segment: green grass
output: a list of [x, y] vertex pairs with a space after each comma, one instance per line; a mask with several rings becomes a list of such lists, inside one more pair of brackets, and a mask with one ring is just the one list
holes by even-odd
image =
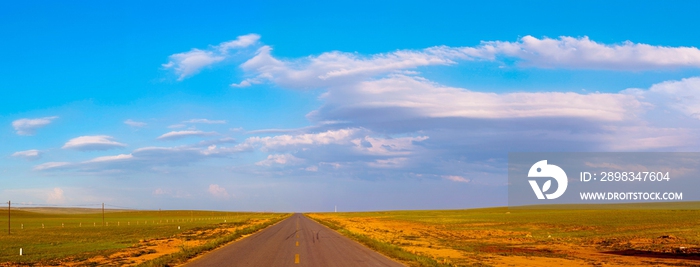
[[[135, 246], [142, 240], [171, 237], [192, 230], [208, 229], [227, 226], [240, 225], [250, 220], [280, 218], [284, 214], [176, 210], [172, 211], [109, 211], [105, 213], [105, 226], [102, 225], [102, 213], [96, 210], [60, 210], [35, 212], [27, 210], [12, 210], [11, 219], [11, 234], [7, 234], [7, 209], [0, 211], [0, 262], [23, 264], [59, 264], [68, 258], [75, 260], [82, 260], [99, 255], [108, 255], [120, 249]], [[19, 256], [19, 249], [23, 249], [23, 256]], [[195, 236], [187, 238], [199, 238]]]

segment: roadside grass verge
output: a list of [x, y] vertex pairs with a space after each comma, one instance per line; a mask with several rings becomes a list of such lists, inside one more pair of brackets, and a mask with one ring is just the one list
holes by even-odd
[[142, 267], [160, 267], [173, 266], [184, 263], [188, 260], [206, 252], [210, 251], [241, 238], [246, 235], [252, 234], [276, 223], [290, 216], [292, 214], [286, 214], [272, 219], [265, 223], [252, 226], [238, 230], [230, 234], [213, 240], [199, 246], [191, 247], [182, 247], [180, 251], [178, 252], [162, 256], [152, 260], [140, 264], [135, 266]]
[[352, 232], [342, 227], [332, 220], [323, 220], [307, 216], [309, 218], [320, 223], [325, 226], [340, 233], [345, 236], [350, 238], [382, 254], [405, 263], [410, 266], [421, 267], [451, 267], [455, 265], [441, 263], [431, 258], [411, 253], [398, 246], [377, 240], [364, 235]]

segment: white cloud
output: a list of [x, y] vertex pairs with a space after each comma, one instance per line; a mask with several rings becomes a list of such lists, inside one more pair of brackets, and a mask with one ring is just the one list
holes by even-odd
[[302, 133], [319, 128], [319, 126], [305, 126], [307, 127], [293, 128], [277, 128], [263, 129], [247, 131], [247, 134], [268, 134], [289, 133]]
[[406, 50], [383, 54], [379, 54], [367, 57], [352, 53], [334, 52], [328, 52], [315, 57], [309, 57], [298, 60], [285, 61], [274, 58], [271, 54], [272, 48], [268, 46], [263, 46], [258, 51], [256, 55], [241, 65], [244, 70], [256, 76], [239, 83], [233, 85], [237, 87], [242, 87], [262, 82], [267, 80], [286, 87], [301, 89], [320, 88], [340, 84], [344, 82], [367, 78], [380, 74], [389, 73], [399, 70], [431, 65], [446, 65], [456, 63], [443, 54], [435, 54], [428, 50], [418, 51], [412, 51]]
[[119, 154], [121, 155], [109, 156], [105, 156], [94, 158], [90, 160], [83, 162], [85, 163], [89, 163], [108, 162], [112, 162], [117, 161], [128, 160], [133, 158], [133, 154]]
[[500, 41], [484, 42], [477, 49], [485, 53], [494, 55], [485, 57], [489, 59], [499, 55], [521, 59], [524, 66], [529, 66], [549, 68], [598, 69], [623, 70], [638, 70], [689, 67], [700, 68], [700, 50], [694, 47], [678, 47], [656, 46], [645, 44], [634, 43], [627, 41], [621, 44], [602, 44], [591, 40], [587, 37], [576, 38], [563, 36], [558, 39], [545, 38], [539, 39], [528, 35], [522, 38], [517, 42], [504, 42]]
[[288, 146], [307, 145], [348, 144], [351, 137], [359, 131], [358, 129], [340, 129], [338, 130], [330, 130], [325, 132], [294, 135], [282, 135], [270, 137], [251, 137], [246, 139], [246, 143], [255, 144], [261, 144], [265, 148], [279, 148]]
[[320, 109], [309, 114], [310, 118], [317, 121], [332, 120], [354, 121], [401, 120], [413, 118], [462, 118], [485, 119], [530, 118], [559, 118], [564, 117], [610, 121], [620, 121], [631, 118], [644, 109], [644, 105], [634, 96], [627, 94], [614, 94], [604, 93], [582, 94], [570, 92], [544, 92], [492, 93], [476, 92], [464, 89], [444, 86], [421, 78], [401, 75], [394, 75], [382, 79], [365, 81], [353, 86], [345, 86], [331, 90], [322, 97], [325, 103]]
[[367, 164], [371, 167], [380, 168], [400, 168], [405, 166], [409, 159], [404, 157], [401, 157], [397, 158], [381, 159], [375, 160], [374, 162], [370, 162]]
[[276, 154], [272, 155], [268, 155], [268, 157], [264, 160], [256, 163], [256, 165], [263, 166], [271, 166], [276, 164], [283, 165], [296, 165], [302, 163], [303, 163], [304, 160], [298, 158], [290, 154]]
[[232, 49], [236, 49], [248, 47], [257, 43], [260, 38], [260, 36], [256, 34], [248, 34], [246, 35], [238, 36], [236, 40], [229, 41], [221, 43], [217, 48], [219, 49], [221, 53], [228, 53], [228, 51]]
[[667, 47], [633, 43], [629, 41], [619, 44], [608, 45], [595, 42], [586, 37], [577, 38], [563, 36], [558, 39], [544, 38], [540, 39], [526, 35], [517, 42], [487, 41], [476, 47], [458, 47], [438, 46], [420, 50], [401, 50], [394, 52], [365, 56], [355, 53], [347, 53], [335, 51], [298, 59], [280, 60], [271, 55], [272, 48], [268, 46], [259, 47], [256, 55], [240, 66], [253, 77], [231, 85], [235, 87], [245, 87], [267, 81], [289, 88], [302, 89], [336, 87], [377, 76], [393, 73], [408, 75], [416, 75], [411, 69], [423, 66], [456, 64], [460, 60], [473, 61], [477, 60], [494, 61], [501, 57], [517, 59], [523, 67], [631, 70], [661, 69], [685, 67], [700, 68], [700, 50], [693, 47]]
[[[618, 93], [533, 92], [494, 93], [482, 92], [442, 85], [418, 76], [411, 69], [422, 66], [455, 64], [459, 60], [498, 60], [503, 57], [514, 58], [522, 66], [576, 68], [594, 68], [628, 70], [691, 67], [700, 66], [694, 55], [699, 51], [695, 48], [649, 46], [627, 42], [619, 45], [604, 45], [584, 38], [537, 39], [528, 35], [517, 42], [485, 42], [475, 47], [434, 47], [422, 50], [407, 50], [367, 56], [338, 52], [330, 52], [298, 59], [278, 59], [272, 56], [270, 47], [262, 46], [256, 56], [240, 66], [258, 82], [268, 81], [282, 87], [297, 89], [322, 88], [328, 91], [321, 96], [323, 107], [309, 113], [307, 117], [318, 125], [325, 121], [342, 122], [332, 125], [323, 125], [327, 128], [351, 127], [367, 133], [380, 132], [411, 134], [423, 130], [423, 137], [432, 136], [440, 129], [448, 129], [454, 136], [447, 136], [445, 130], [438, 133], [444, 136], [431, 142], [436, 145], [455, 139], [466, 147], [478, 145], [474, 140], [490, 140], [493, 146], [527, 146], [537, 140], [550, 139], [548, 147], [576, 142], [582, 147], [612, 149], [659, 149], [665, 147], [675, 147], [688, 142], [692, 132], [672, 127], [657, 128], [646, 121], [652, 109], [663, 108], [694, 116], [700, 109], [693, 91], [684, 89], [684, 99], [665, 91], [696, 87], [696, 80], [688, 79], [680, 83], [657, 85], [641, 94], [629, 90]], [[248, 142], [262, 144], [263, 149], [289, 149], [296, 146], [307, 146], [316, 142], [296, 135], [249, 138]], [[354, 142], [356, 150], [369, 154], [381, 155], [378, 147], [355, 132], [333, 143], [346, 145], [349, 140]], [[377, 166], [390, 164], [389, 158], [370, 161]], [[400, 156], [400, 152], [385, 150], [383, 156]], [[646, 129], [641, 132], [633, 132], [634, 127]], [[661, 103], [656, 100], [668, 98]], [[407, 155], [415, 152], [405, 150]], [[358, 146], [363, 142], [369, 146]]]
[[224, 120], [217, 120], [199, 119], [189, 119], [191, 120], [183, 121], [183, 123], [191, 123], [208, 124], [226, 124], [226, 121]]
[[62, 169], [69, 167], [72, 165], [70, 162], [48, 162], [46, 163], [40, 164], [34, 167], [33, 169], [37, 171], [49, 170]]
[[236, 143], [236, 139], [228, 137], [225, 137], [223, 138], [211, 140], [204, 140], [199, 142], [194, 146], [201, 147], [208, 147], [212, 145], [217, 145], [231, 143]]
[[167, 69], [173, 68], [178, 77], [178, 81], [181, 81], [188, 77], [198, 73], [203, 68], [213, 64], [224, 60], [226, 56], [219, 55], [214, 52], [195, 49], [193, 49], [187, 52], [174, 54], [169, 57], [170, 61], [162, 66]]
[[[521, 67], [632, 70], [667, 69], [700, 66], [700, 50], [693, 47], [668, 47], [626, 42], [619, 44], [606, 44], [595, 42], [586, 37], [537, 38], [526, 36], [515, 42], [487, 41], [473, 47], [458, 47], [438, 46], [420, 50], [406, 50], [370, 55], [334, 51], [296, 59], [280, 59], [273, 56], [271, 47], [262, 45], [254, 56], [240, 66], [250, 77], [233, 86], [246, 86], [267, 81], [282, 87], [302, 90], [320, 88], [328, 90], [320, 97], [324, 103], [322, 107], [308, 114], [308, 118], [319, 125], [326, 121], [342, 122], [332, 125], [324, 125], [324, 129], [341, 128], [363, 129], [364, 134], [375, 132], [400, 133], [415, 135], [415, 131], [431, 132], [419, 136], [426, 137], [436, 133], [437, 129], [447, 129], [460, 136], [443, 137], [433, 140], [434, 145], [457, 137], [462, 144], [475, 144], [470, 138], [504, 144], [503, 140], [521, 140], [512, 144], [522, 145], [547, 137], [550, 145], [572, 142], [586, 143], [592, 147], [615, 149], [657, 149], [665, 147], [676, 147], [688, 141], [693, 132], [676, 127], [654, 127], [647, 120], [652, 109], [665, 109], [700, 118], [700, 104], [693, 88], [697, 88], [697, 79], [692, 78], [677, 82], [658, 84], [647, 90], [628, 90], [618, 93], [528, 92], [498, 93], [480, 92], [438, 84], [421, 77], [413, 69], [424, 66], [456, 64], [460, 61], [499, 61], [504, 58], [513, 59]], [[357, 131], [327, 143], [315, 140], [317, 134], [249, 138], [246, 142], [266, 149], [289, 150], [294, 147], [328, 144], [348, 145], [348, 141], [354, 142], [356, 150], [368, 154], [403, 157], [414, 152], [384, 149], [388, 146], [375, 146], [370, 139], [362, 137]], [[373, 160], [374, 164], [390, 163], [387, 158]], [[635, 133], [635, 128], [645, 129]]]
[[462, 177], [463, 176], [449, 175], [443, 175], [442, 178], [452, 181], [457, 182], [465, 183], [469, 183], [470, 181], [470, 179]]
[[238, 88], [242, 88], [251, 86], [251, 85], [259, 83], [259, 81], [255, 79], [248, 79], [244, 80], [239, 83], [232, 83], [230, 86]]
[[369, 136], [366, 136], [361, 139], [355, 139], [351, 141], [355, 146], [356, 149], [366, 154], [387, 156], [394, 155], [408, 155], [412, 153], [415, 147], [413, 143], [423, 141], [428, 139], [428, 136], [409, 137], [389, 138], [377, 138]]
[[52, 190], [52, 191], [48, 193], [47, 203], [52, 204], [64, 204], [66, 199], [65, 198], [63, 189], [57, 187]]
[[[696, 119], [681, 123], [677, 116], [700, 119], [699, 77], [657, 84], [648, 89], [631, 89], [616, 93], [530, 92], [491, 93], [443, 85], [424, 78], [414, 69], [426, 66], [457, 64], [461, 61], [496, 61], [513, 62], [522, 67], [634, 70], [697, 67], [694, 48], [663, 47], [629, 43], [607, 45], [580, 38], [539, 39], [527, 36], [515, 42], [486, 42], [474, 47], [436, 47], [420, 50], [404, 50], [374, 55], [334, 52], [300, 58], [284, 59], [273, 57], [269, 46], [260, 47], [256, 55], [240, 66], [247, 73], [243, 80], [233, 86], [243, 87], [265, 82], [284, 88], [327, 90], [321, 96], [322, 106], [307, 116], [315, 125], [297, 129], [271, 129], [247, 132], [251, 137], [234, 147], [218, 147], [234, 140], [209, 140], [182, 147], [144, 147], [127, 154], [104, 156], [81, 162], [51, 162], [34, 167], [39, 170], [72, 169], [87, 171], [111, 169], [148, 170], [158, 166], [179, 166], [214, 157], [225, 157], [234, 153], [256, 149], [273, 153], [250, 168], [260, 172], [309, 174], [327, 171], [359, 177], [415, 172], [432, 178], [464, 183], [481, 183], [485, 176], [468, 163], [488, 157], [502, 157], [506, 151], [546, 151], [565, 148], [575, 151], [624, 151], [695, 148], [699, 125]], [[183, 79], [210, 65], [230, 58], [226, 51], [232, 47], [247, 47], [257, 42], [257, 37], [252, 41], [213, 46], [205, 50], [194, 50], [180, 55], [192, 62], [171, 60], [170, 67]], [[218, 134], [191, 129], [160, 135], [161, 140]], [[223, 120], [191, 119], [173, 127], [187, 127], [194, 123], [223, 124]], [[674, 117], [649, 118], [663, 111]], [[494, 168], [484, 172], [495, 173]], [[460, 172], [463, 176], [449, 175]]]
[[[629, 70], [662, 69], [685, 67], [700, 67], [700, 49], [689, 47], [665, 47], [627, 42], [620, 44], [605, 44], [594, 42], [587, 37], [538, 38], [526, 36], [515, 42], [491, 41], [472, 47], [456, 47], [438, 46], [420, 50], [405, 50], [365, 56], [355, 53], [331, 52], [295, 59], [279, 59], [274, 57], [269, 46], [260, 46], [256, 55], [240, 66], [251, 78], [245, 79], [238, 87], [267, 81], [286, 88], [301, 89], [322, 88], [328, 91], [320, 97], [324, 104], [321, 108], [308, 114], [308, 118], [317, 123], [328, 121], [341, 121], [336, 127], [360, 127], [373, 131], [403, 133], [440, 128], [470, 130], [492, 128], [496, 137], [520, 139], [547, 135], [559, 140], [605, 143], [633, 133], [622, 129], [640, 128], [647, 110], [663, 106], [694, 116], [700, 112], [693, 90], [684, 90], [686, 98], [673, 99], [674, 95], [663, 90], [674, 90], [671, 86], [689, 86], [694, 80], [655, 86], [643, 94], [652, 99], [654, 92], [670, 99], [664, 103], [655, 103], [631, 91], [617, 93], [531, 92], [497, 93], [479, 92], [439, 84], [418, 76], [412, 69], [423, 66], [456, 64], [460, 61], [497, 61], [501, 58], [516, 59], [517, 64], [526, 67], [602, 69]], [[645, 148], [657, 148], [664, 143], [674, 146], [686, 139], [673, 138], [684, 134], [673, 128], [655, 129], [647, 124], [645, 134], [632, 138]], [[303, 136], [282, 135], [284, 136], [250, 138], [248, 142], [262, 144], [264, 149], [277, 149], [314, 143], [311, 139]], [[349, 139], [357, 141], [357, 136], [353, 136], [333, 142], [339, 144]], [[372, 145], [364, 151], [378, 153], [376, 146]], [[626, 147], [626, 141], [608, 147]]]
[[397, 168], [407, 163], [410, 157], [416, 154], [419, 147], [415, 144], [427, 140], [429, 136], [374, 137], [370, 130], [358, 128], [330, 130], [317, 133], [307, 133], [292, 135], [282, 135], [263, 137], [250, 137], [242, 144], [248, 144], [254, 147], [258, 147], [263, 151], [282, 151], [288, 153], [268, 155], [267, 159], [257, 162], [257, 166], [280, 166], [284, 165], [291, 166], [300, 164], [307, 161], [317, 165], [295, 170], [318, 171], [318, 165], [329, 164], [328, 160], [336, 161], [330, 165], [337, 169], [341, 163], [366, 162], [370, 167], [385, 168]]
[[692, 77], [676, 81], [666, 81], [652, 85], [648, 90], [640, 89], [627, 89], [621, 93], [632, 95], [652, 104], [657, 107], [675, 110], [693, 118], [700, 119], [700, 77]]
[[[517, 65], [524, 67], [636, 70], [700, 67], [697, 48], [653, 46], [628, 42], [610, 45], [593, 42], [586, 37], [579, 38], [563, 37], [555, 39], [526, 36], [516, 42], [486, 42], [474, 47], [433, 47], [422, 50], [406, 50], [365, 56], [355, 53], [330, 52], [296, 59], [280, 59], [272, 56], [270, 46], [259, 47], [256, 55], [240, 66], [250, 76], [235, 87], [264, 82], [291, 89], [325, 89], [325, 93], [320, 96], [323, 106], [306, 116], [317, 125], [306, 130], [331, 129], [326, 132], [249, 138], [245, 141], [262, 149], [288, 152], [308, 163], [320, 165], [321, 157], [347, 165], [361, 163], [371, 167], [388, 169], [421, 166], [434, 169], [438, 177], [444, 173], [438, 159], [447, 160], [467, 154], [484, 154], [523, 149], [544, 151], [563, 147], [574, 150], [629, 151], [685, 148], [699, 143], [692, 138], [700, 131], [684, 127], [697, 127], [697, 124], [681, 125], [650, 118], [661, 109], [700, 118], [698, 81], [694, 78], [654, 85], [648, 90], [628, 90], [616, 93], [534, 92], [491, 93], [447, 86], [420, 77], [413, 69], [424, 66], [456, 64], [460, 61], [499, 61], [504, 58], [514, 59]], [[378, 138], [377, 133], [403, 135], [395, 138]], [[321, 140], [321, 133], [338, 137]], [[250, 133], [274, 133], [274, 131], [255, 131]], [[331, 125], [323, 125], [327, 121], [338, 122]], [[343, 127], [347, 132], [337, 132]]]
[[173, 131], [166, 133], [162, 135], [157, 138], [159, 140], [172, 140], [179, 139], [187, 137], [200, 137], [216, 135], [218, 133], [214, 132], [205, 132], [197, 130], [186, 130], [184, 131]]
[[124, 121], [124, 124], [126, 124], [132, 127], [138, 127], [136, 128], [145, 127], [147, 124], [143, 122], [134, 121], [130, 119], [128, 119]]
[[49, 124], [54, 120], [58, 118], [57, 116], [51, 116], [53, 117], [48, 117], [32, 119], [25, 118], [16, 120], [12, 122], [12, 125], [18, 135], [33, 135], [36, 130]]
[[230, 50], [245, 48], [250, 46], [256, 44], [260, 37], [258, 34], [249, 34], [247, 35], [239, 36], [236, 40], [228, 41], [215, 46], [212, 46], [205, 50], [193, 49], [187, 52], [179, 53], [171, 55], [168, 63], [161, 65], [166, 69], [173, 69], [178, 78], [179, 81], [198, 73], [204, 68], [211, 65], [225, 60], [230, 54]]
[[335, 169], [338, 169], [342, 167], [342, 164], [341, 164], [337, 162], [319, 162], [319, 165], [326, 165], [330, 166]]
[[214, 145], [204, 148], [197, 146], [165, 147], [145, 147], [136, 149], [129, 154], [122, 154], [107, 156], [103, 156], [80, 162], [49, 162], [38, 165], [33, 168], [37, 171], [78, 170], [88, 172], [97, 172], [111, 170], [119, 172], [146, 171], [151, 170], [155, 167], [164, 166], [183, 166], [209, 158], [216, 157], [225, 157], [233, 154], [252, 150], [249, 144], [240, 144], [232, 147], [218, 147]]
[[106, 150], [116, 148], [126, 147], [126, 145], [122, 143], [116, 142], [113, 137], [104, 135], [99, 135], [95, 136], [81, 136], [70, 140], [61, 148], [66, 149], [72, 149], [84, 151], [99, 150]]
[[310, 166], [305, 168], [304, 169], [304, 170], [312, 172], [317, 172], [318, 170], [318, 166]]
[[226, 189], [216, 184], [210, 184], [208, 190], [209, 193], [213, 196], [218, 198], [227, 199], [229, 198], [229, 195]]
[[[547, 146], [555, 147], [559, 145], [570, 147], [574, 144], [582, 148], [621, 151], [692, 147], [699, 144], [693, 136], [697, 134], [700, 127], [695, 119], [700, 119], [700, 78], [696, 77], [675, 81], [667, 81], [653, 85], [648, 89], [630, 89], [615, 93], [534, 92], [500, 93], [486, 93], [445, 86], [421, 78], [402, 75], [391, 75], [385, 78], [362, 81], [355, 85], [346, 85], [330, 89], [323, 97], [324, 105], [307, 116], [313, 121], [346, 121], [341, 126], [362, 127], [371, 131], [401, 133], [422, 131], [432, 139], [438, 129], [454, 129], [454, 136], [435, 139], [435, 143], [454, 142], [467, 143], [471, 140], [492, 140], [494, 146], [517, 146], [527, 147], [527, 143], [534, 143], [534, 139], [549, 138]], [[359, 141], [353, 137], [355, 145]], [[440, 135], [447, 134], [443, 130]]]
[[39, 159], [41, 156], [42, 152], [38, 150], [34, 149], [31, 150], [21, 151], [16, 152], [11, 155], [14, 157], [18, 157], [23, 158], [28, 160], [32, 160]]
[[137, 149], [132, 152], [133, 160], [138, 163], [149, 165], [169, 165], [174, 166], [187, 164], [211, 157], [222, 157], [241, 152], [250, 151], [246, 145], [237, 145], [232, 147], [222, 147], [210, 146], [206, 148], [182, 147], [146, 147]]

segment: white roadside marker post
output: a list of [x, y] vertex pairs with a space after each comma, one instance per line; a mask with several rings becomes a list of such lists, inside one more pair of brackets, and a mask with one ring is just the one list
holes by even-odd
[[20, 248], [19, 255], [22, 256], [23, 254], [22, 248]]

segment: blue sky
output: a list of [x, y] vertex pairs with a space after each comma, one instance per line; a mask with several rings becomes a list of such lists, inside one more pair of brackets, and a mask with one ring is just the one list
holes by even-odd
[[3, 58], [0, 105], [0, 169], [2, 173], [0, 197], [23, 203], [65, 205], [100, 203], [139, 208], [175, 208], [294, 211], [349, 210], [469, 208], [507, 204], [506, 175], [507, 153], [517, 151], [698, 151], [700, 100], [700, 38], [695, 33], [697, 2], [619, 2], [505, 1], [440, 3], [355, 1], [335, 4], [306, 2], [198, 2], [64, 2], [0, 3], [0, 54]]

